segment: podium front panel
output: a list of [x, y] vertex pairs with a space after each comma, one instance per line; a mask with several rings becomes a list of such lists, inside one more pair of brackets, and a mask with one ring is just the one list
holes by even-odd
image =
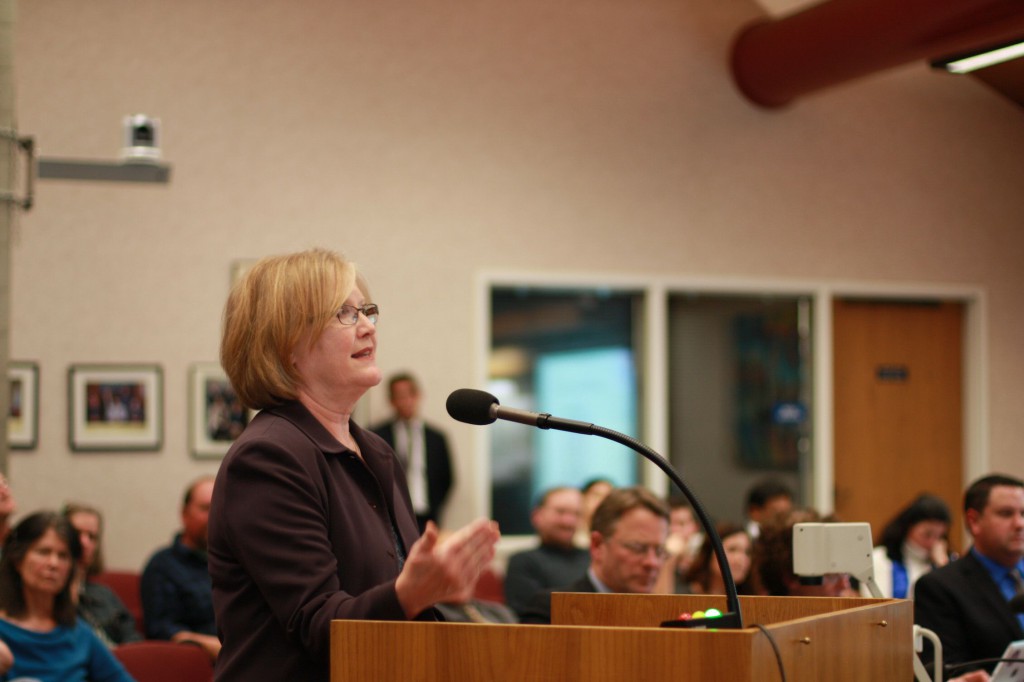
[[[912, 679], [912, 603], [904, 600], [748, 597], [740, 601], [747, 627], [736, 630], [693, 630], [656, 627], [684, 610], [714, 606], [716, 598], [681, 595], [603, 595], [555, 594], [552, 605], [555, 624], [547, 626], [364, 621], [333, 621], [332, 628], [331, 682], [409, 682], [503, 682], [584, 680], [588, 682], [620, 682], [624, 680], [659, 680], [743, 682], [775, 682], [781, 678], [771, 640], [778, 646], [788, 679], [841, 682]], [[588, 624], [564, 624], [582, 620]]]

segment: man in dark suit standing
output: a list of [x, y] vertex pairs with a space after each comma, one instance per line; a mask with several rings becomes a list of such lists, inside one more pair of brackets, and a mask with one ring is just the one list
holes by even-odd
[[451, 459], [445, 435], [422, 420], [419, 415], [421, 392], [415, 379], [410, 373], [399, 373], [388, 379], [389, 399], [395, 413], [393, 419], [377, 426], [371, 430], [380, 436], [394, 449], [405, 471], [413, 506], [421, 532], [429, 519], [437, 524], [453, 482]]
[[[1024, 615], [1014, 614], [1008, 604], [1009, 600], [1024, 590], [1021, 572], [1024, 568], [1024, 481], [1009, 476], [989, 475], [969, 485], [964, 498], [965, 521], [974, 543], [970, 550], [961, 558], [922, 577], [915, 586], [915, 623], [938, 634], [942, 644], [944, 663], [952, 664], [1000, 657], [1009, 643], [1024, 638]], [[973, 668], [985, 668], [991, 671], [995, 664], [980, 663]]]
[[[613, 489], [595, 510], [591, 523], [590, 568], [575, 581], [565, 587], [552, 591], [598, 593], [651, 593], [667, 555], [665, 544], [668, 534], [670, 516], [668, 506], [644, 487], [636, 487]], [[521, 615], [520, 622], [526, 624], [549, 624], [551, 620], [551, 590], [544, 590], [535, 595]]]

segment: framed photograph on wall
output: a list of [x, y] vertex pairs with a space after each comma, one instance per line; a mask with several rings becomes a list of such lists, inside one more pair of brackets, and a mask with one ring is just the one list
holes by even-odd
[[69, 440], [72, 451], [158, 450], [162, 444], [163, 393], [161, 367], [154, 364], [123, 365], [79, 364], [70, 366], [68, 379], [69, 401]]
[[190, 445], [194, 457], [202, 459], [223, 457], [247, 424], [251, 415], [242, 405], [221, 366], [215, 363], [196, 363], [191, 367], [189, 383], [190, 397]]
[[8, 443], [11, 449], [29, 450], [36, 448], [38, 437], [38, 404], [39, 369], [37, 363], [21, 361], [9, 361], [8, 366], [10, 398], [7, 426]]

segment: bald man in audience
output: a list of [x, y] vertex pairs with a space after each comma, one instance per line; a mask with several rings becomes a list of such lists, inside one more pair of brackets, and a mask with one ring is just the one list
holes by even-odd
[[212, 596], [212, 583], [209, 575], [207, 557], [208, 520], [214, 481], [213, 477], [204, 477], [191, 484], [186, 491], [181, 508], [182, 530], [176, 535], [173, 544], [156, 552], [147, 563], [141, 578], [141, 592], [146, 638], [194, 643], [202, 647], [212, 659], [216, 659], [222, 645], [216, 633]]
[[509, 559], [505, 582], [506, 604], [518, 614], [526, 608], [534, 594], [540, 591], [566, 584], [583, 573], [591, 561], [589, 551], [574, 546], [573, 539], [582, 511], [582, 497], [580, 491], [572, 487], [564, 486], [549, 489], [541, 495], [531, 514], [531, 521], [540, 539], [540, 547], [512, 555]]

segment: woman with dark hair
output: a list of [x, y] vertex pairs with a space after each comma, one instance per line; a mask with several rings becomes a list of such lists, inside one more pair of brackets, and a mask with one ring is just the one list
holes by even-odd
[[[879, 544], [873, 551], [875, 581], [884, 597], [913, 599], [913, 589], [916, 582], [921, 576], [935, 568], [946, 564], [949, 560], [946, 541], [951, 521], [949, 509], [944, 501], [932, 494], [921, 494], [895, 516], [882, 530]], [[862, 596], [872, 596], [863, 585], [861, 590]]]
[[10, 678], [29, 678], [45, 682], [130, 682], [132, 678], [87, 625], [76, 617], [76, 609], [71, 592], [76, 562], [82, 553], [77, 534], [64, 516], [53, 512], [35, 512], [20, 522], [6, 539], [0, 561], [0, 640], [7, 644], [13, 656], [13, 664], [7, 672]]
[[122, 601], [110, 588], [90, 579], [103, 571], [102, 538], [103, 519], [98, 509], [82, 503], [67, 503], [62, 511], [78, 535], [81, 551], [76, 578], [72, 585], [72, 594], [76, 601], [78, 615], [90, 625], [99, 638], [109, 646], [141, 640], [134, 619]]
[[[747, 583], [750, 574], [751, 562], [752, 541], [745, 528], [733, 523], [721, 523], [716, 526], [716, 530], [721, 540], [738, 593], [750, 594]], [[689, 587], [689, 594], [726, 594], [724, 579], [713, 551], [713, 544], [706, 537], [691, 565], [686, 577]]]

